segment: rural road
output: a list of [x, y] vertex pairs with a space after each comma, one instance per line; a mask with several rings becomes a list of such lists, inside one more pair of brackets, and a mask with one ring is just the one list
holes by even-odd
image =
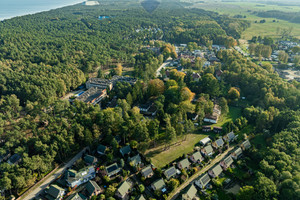
[[225, 152], [219, 155], [213, 160], [212, 159], [211, 163], [203, 168], [191, 177], [188, 180], [188, 181], [181, 185], [176, 189], [175, 193], [169, 195], [168, 200], [175, 200], [177, 198], [181, 191], [183, 189], [196, 179], [202, 174], [207, 171], [213, 166], [220, 161], [226, 156], [228, 152], [232, 150], [235, 147], [229, 147]]
[[74, 162], [80, 158], [85, 150], [88, 148], [86, 147], [75, 156], [67, 163], [63, 166], [57, 169], [57, 171], [53, 174], [48, 177], [44, 180], [41, 181], [41, 183], [40, 182], [36, 183], [36, 185], [40, 184], [40, 185], [33, 190], [29, 192], [29, 194], [25, 194], [23, 195], [25, 196], [20, 199], [29, 200], [33, 199], [36, 197], [42, 192], [43, 192], [46, 187], [60, 175], [64, 172], [67, 168], [72, 166]]
[[159, 77], [160, 73], [160, 71], [168, 65], [172, 59], [173, 58], [169, 57], [156, 71], [156, 77]]

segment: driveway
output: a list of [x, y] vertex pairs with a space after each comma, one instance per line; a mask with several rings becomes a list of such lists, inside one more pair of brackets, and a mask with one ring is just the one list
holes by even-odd
[[173, 58], [169, 57], [156, 71], [156, 77], [159, 77], [160, 73], [160, 71], [168, 65], [172, 59]]
[[81, 157], [83, 153], [87, 148], [86, 146], [82, 151], [81, 151], [68, 162], [63, 166], [57, 169], [55, 172], [45, 179], [37, 183], [33, 187], [38, 186], [35, 188], [27, 194], [26, 193], [19, 199], [23, 199], [28, 200], [33, 199], [38, 196], [41, 192], [43, 192], [46, 187], [53, 181], [57, 179], [65, 170], [73, 165], [73, 163]]

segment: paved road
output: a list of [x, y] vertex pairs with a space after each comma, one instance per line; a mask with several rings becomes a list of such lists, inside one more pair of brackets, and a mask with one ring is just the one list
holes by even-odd
[[67, 168], [72, 166], [74, 162], [80, 158], [85, 150], [88, 148], [86, 147], [75, 156], [67, 163], [63, 166], [59, 168], [56, 172], [48, 177], [44, 180], [43, 179], [42, 183], [39, 182], [35, 185], [41, 184], [32, 191], [24, 197], [21, 199], [28, 200], [33, 199], [39, 195], [47, 186], [66, 170]]
[[160, 75], [160, 71], [168, 65], [172, 59], [173, 58], [169, 57], [156, 71], [156, 77], [159, 77]]
[[170, 195], [168, 198], [168, 200], [175, 200], [177, 198], [181, 191], [183, 189], [191, 183], [192, 183], [202, 174], [207, 171], [213, 166], [220, 161], [226, 156], [228, 152], [232, 150], [235, 147], [231, 147], [224, 152], [218, 156], [213, 160], [211, 162], [209, 165], [207, 165], [191, 177], [188, 180], [188, 181], [183, 184], [179, 187], [177, 188], [175, 193]]

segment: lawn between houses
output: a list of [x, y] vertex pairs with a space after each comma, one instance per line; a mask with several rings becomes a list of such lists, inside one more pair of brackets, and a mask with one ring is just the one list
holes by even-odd
[[[166, 166], [166, 165], [180, 157], [184, 154], [186, 154], [191, 153], [196, 145], [197, 144], [198, 144], [200, 140], [206, 137], [210, 134], [216, 134], [212, 132], [208, 133], [204, 133], [200, 130], [196, 130], [194, 134], [188, 134], [185, 141], [182, 141], [182, 138], [178, 138], [176, 142], [171, 145], [169, 149], [165, 150], [164, 151], [165, 146], [163, 145], [154, 148], [149, 150], [145, 153], [145, 157], [150, 158], [152, 163], [158, 168], [162, 168]], [[214, 126], [221, 126], [221, 127], [226, 123], [230, 121], [234, 121], [236, 119], [241, 116], [241, 108], [237, 107], [230, 106], [229, 109], [229, 113], [226, 115], [221, 117], [220, 121], [216, 124], [211, 125]]]

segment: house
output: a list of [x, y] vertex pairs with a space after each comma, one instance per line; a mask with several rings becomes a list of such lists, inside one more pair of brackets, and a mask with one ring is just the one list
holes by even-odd
[[231, 153], [232, 158], [236, 160], [242, 155], [242, 149], [239, 147], [235, 149], [234, 152]]
[[131, 153], [131, 149], [130, 145], [128, 145], [120, 149], [120, 153], [121, 153], [124, 158], [126, 156], [124, 155], [129, 155]]
[[227, 134], [224, 136], [223, 135], [223, 140], [229, 142], [230, 142], [234, 141], [235, 137], [235, 135], [231, 130], [231, 132]]
[[47, 199], [50, 200], [54, 200], [52, 199], [59, 200], [63, 199], [63, 197], [65, 194], [65, 190], [62, 188], [56, 185], [51, 185], [48, 190], [46, 190], [47, 195], [46, 196]]
[[113, 163], [113, 164], [107, 167], [106, 168], [106, 173], [108, 177], [114, 176], [115, 175], [119, 173], [121, 169], [118, 167], [117, 163]]
[[153, 176], [154, 174], [153, 170], [152, 169], [151, 165], [148, 166], [141, 170], [141, 175], [145, 178], [149, 178]]
[[211, 130], [211, 126], [202, 126], [202, 131], [205, 132], [210, 132]]
[[85, 196], [79, 193], [75, 193], [71, 195], [66, 198], [66, 200], [84, 200], [87, 198]]
[[223, 73], [223, 71], [221, 70], [216, 70], [215, 74], [217, 79], [220, 81], [221, 80], [221, 76]]
[[171, 179], [169, 178], [176, 176], [176, 174], [177, 172], [175, 167], [173, 167], [175, 166], [171, 167], [164, 171], [164, 174], [167, 179]]
[[117, 190], [115, 195], [120, 198], [122, 199], [126, 199], [126, 198], [128, 195], [132, 186], [132, 183], [129, 181], [127, 180], [125, 181], [121, 184]]
[[220, 138], [218, 139], [212, 143], [212, 146], [216, 149], [222, 148], [224, 144], [224, 142], [222, 138]]
[[220, 165], [224, 168], [222, 169], [226, 170], [230, 167], [233, 162], [233, 160], [231, 156], [226, 157], [224, 160], [223, 159], [220, 163]]
[[187, 114], [187, 118], [192, 120], [193, 121], [194, 121], [198, 119], [198, 114], [194, 113], [192, 113], [188, 112]]
[[209, 169], [208, 173], [212, 178], [218, 177], [222, 172], [223, 171], [220, 165], [218, 164], [210, 170]]
[[204, 122], [212, 123], [216, 124], [217, 123], [219, 118], [221, 114], [221, 112], [220, 107], [216, 104], [215, 106], [214, 104], [213, 112], [214, 113], [205, 115]]
[[198, 151], [194, 153], [190, 156], [190, 160], [194, 163], [199, 162], [197, 163], [201, 163], [202, 160], [203, 162], [203, 158], [200, 152]]
[[144, 104], [141, 104], [139, 107], [141, 113], [147, 113], [153, 104], [153, 102], [148, 102]]
[[201, 77], [199, 73], [197, 73], [193, 72], [192, 76], [192, 80], [196, 82], [198, 82], [199, 81]]
[[97, 153], [101, 155], [104, 155], [106, 150], [107, 150], [107, 147], [103, 145], [99, 144], [101, 145], [98, 145], [97, 149]]
[[182, 194], [182, 200], [192, 200], [196, 197], [197, 191], [196, 187], [192, 184], [191, 184], [188, 189], [186, 193], [184, 194]]
[[154, 191], [159, 190], [163, 191], [164, 190], [166, 185], [165, 184], [163, 179], [162, 178], [158, 180], [151, 184], [151, 186]]
[[200, 177], [200, 178], [195, 181], [196, 186], [197, 186], [202, 189], [206, 187], [206, 186], [211, 180], [208, 174], [209, 173], [205, 173], [205, 174]]
[[67, 186], [72, 187], [78, 186], [82, 184], [87, 182], [92, 179], [95, 178], [96, 174], [95, 170], [93, 166], [89, 166], [84, 168], [83, 168], [78, 171], [71, 169], [69, 169], [66, 173], [66, 178]]
[[212, 146], [211, 145], [207, 145], [207, 146], [201, 149], [201, 153], [206, 156], [212, 156], [214, 152]]
[[81, 4], [87, 6], [92, 6], [99, 5], [99, 2], [97, 1], [85, 1]]
[[241, 145], [241, 147], [243, 151], [248, 150], [251, 146], [250, 142], [248, 141], [250, 140], [245, 140]]
[[204, 146], [205, 145], [211, 141], [212, 140], [208, 137], [205, 138], [201, 140], [200, 139], [200, 144]]
[[141, 158], [139, 154], [133, 157], [129, 158], [128, 157], [128, 161], [130, 164], [131, 165], [136, 167], [140, 165], [141, 164], [142, 164]]
[[209, 67], [211, 63], [209, 61], [205, 61], [203, 65], [203, 68]]
[[187, 158], [186, 158], [182, 160], [177, 163], [177, 167], [180, 169], [187, 169], [185, 170], [189, 169], [190, 165], [190, 163]]
[[22, 159], [22, 158], [19, 154], [15, 154], [9, 158], [7, 162], [8, 164], [12, 165], [16, 165], [20, 163]]
[[95, 165], [97, 162], [98, 161], [96, 157], [89, 155], [85, 155], [84, 157], [84, 161], [89, 165]]
[[94, 181], [90, 181], [92, 180], [88, 181], [85, 187], [89, 198], [93, 197], [91, 196], [96, 196], [100, 194], [102, 191], [102, 190], [98, 184]]
[[214, 128], [213, 126], [213, 131], [216, 133], [221, 133], [223, 129], [221, 128], [223, 127], [219, 127], [215, 126]]

